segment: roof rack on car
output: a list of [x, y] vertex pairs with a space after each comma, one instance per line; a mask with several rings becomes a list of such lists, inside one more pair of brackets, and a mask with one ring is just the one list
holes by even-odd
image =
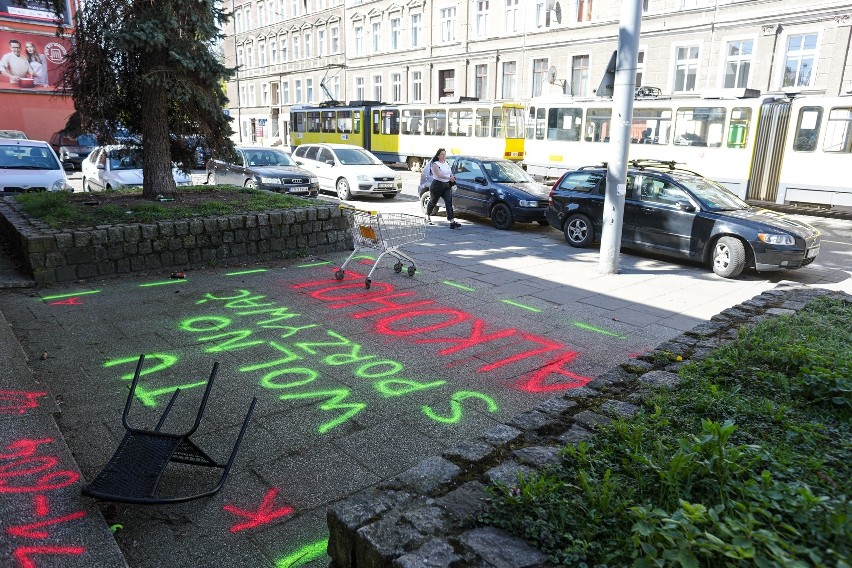
[[[699, 173], [685, 168], [677, 167], [678, 162], [671, 160], [639, 159], [628, 160], [628, 167], [642, 171], [649, 169], [655, 169], [657, 170], [666, 169], [670, 171], [675, 171], [689, 173], [696, 175], [701, 176]], [[606, 169], [608, 166], [608, 162], [603, 162], [599, 165], [585, 166], [580, 167], [579, 170], [588, 169]]]

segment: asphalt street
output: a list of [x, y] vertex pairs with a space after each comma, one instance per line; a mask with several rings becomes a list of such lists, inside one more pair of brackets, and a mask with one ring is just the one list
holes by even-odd
[[[121, 413], [138, 354], [145, 354], [148, 361], [131, 417], [133, 424], [153, 426], [176, 386], [184, 391], [164, 429], [183, 429], [191, 420], [213, 362], [220, 362], [219, 373], [196, 442], [217, 459], [227, 457], [252, 397], [259, 402], [229, 480], [217, 496], [166, 507], [104, 506], [107, 523], [122, 526], [114, 534], [130, 566], [326, 566], [322, 545], [327, 537], [326, 510], [333, 503], [396, 474], [539, 403], [561, 390], [573, 388], [728, 308], [786, 281], [852, 292], [852, 221], [807, 218], [824, 231], [823, 250], [814, 263], [803, 270], [765, 274], [747, 272], [736, 281], [718, 278], [706, 267], [622, 253], [620, 275], [600, 274], [597, 249], [572, 249], [557, 230], [524, 224], [511, 231], [496, 231], [487, 220], [462, 216], [462, 229], [450, 231], [443, 217], [426, 230], [426, 240], [403, 247], [416, 262], [416, 274], [394, 273], [391, 260], [382, 259], [368, 291], [362, 282], [379, 250], [361, 249], [340, 282], [333, 275], [347, 254], [266, 264], [187, 271], [185, 279], [171, 279], [167, 273], [77, 282], [48, 288], [8, 290], [0, 293], [0, 308], [26, 353], [36, 379], [50, 390], [61, 411], [56, 420], [86, 480], [94, 478], [122, 436]], [[367, 199], [351, 204], [386, 212], [419, 214], [414, 174], [405, 173], [405, 192], [393, 200]], [[169, 480], [169, 488], [180, 491], [212, 480], [185, 469]], [[290, 564], [292, 558], [314, 558], [307, 564]]]

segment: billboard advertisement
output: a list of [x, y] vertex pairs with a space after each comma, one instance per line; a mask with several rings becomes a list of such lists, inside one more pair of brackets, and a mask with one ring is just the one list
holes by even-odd
[[[0, 0], [0, 17], [10, 17], [27, 20], [52, 23], [56, 21], [56, 16], [54, 12], [52, 0]], [[62, 18], [66, 25], [70, 24], [70, 10], [68, 5], [70, 0], [65, 2], [65, 12]]]
[[17, 92], [33, 92], [54, 91], [62, 88], [60, 83], [62, 68], [65, 63], [69, 45], [68, 41], [51, 35], [42, 35], [24, 32], [0, 31], [0, 90], [4, 91], [13, 90]]

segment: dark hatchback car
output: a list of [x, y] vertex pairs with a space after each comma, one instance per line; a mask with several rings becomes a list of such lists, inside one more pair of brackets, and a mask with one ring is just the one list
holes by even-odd
[[[676, 169], [673, 165], [649, 165], [633, 161], [628, 171], [621, 246], [709, 263], [716, 274], [723, 277], [736, 277], [747, 267], [762, 271], [797, 268], [810, 264], [820, 251], [820, 232], [807, 224], [790, 219], [781, 214], [752, 207], [728, 190], [694, 172]], [[607, 169], [601, 166], [566, 172], [553, 186], [547, 216], [550, 225], [563, 232], [569, 244], [576, 247], [586, 247], [600, 241]]]
[[51, 137], [50, 144], [66, 169], [80, 169], [84, 160], [98, 144], [95, 135], [87, 134], [72, 135], [61, 132], [56, 132]]
[[[536, 222], [542, 225], [548, 225], [544, 215], [548, 205], [548, 187], [536, 182], [521, 168], [513, 162], [503, 159], [458, 155], [447, 157], [456, 178], [452, 199], [454, 211], [469, 213], [490, 218], [495, 228], [505, 230], [511, 228], [515, 222], [527, 223]], [[425, 214], [430, 204], [429, 187], [431, 182], [428, 173], [428, 162], [419, 183], [419, 194], [422, 208]]]
[[317, 197], [319, 190], [318, 179], [314, 174], [298, 166], [289, 155], [279, 149], [264, 147], [237, 146], [235, 150], [238, 157], [237, 163], [230, 163], [214, 159], [207, 161], [207, 183], [211, 185], [222, 184], [259, 189], [310, 197]]

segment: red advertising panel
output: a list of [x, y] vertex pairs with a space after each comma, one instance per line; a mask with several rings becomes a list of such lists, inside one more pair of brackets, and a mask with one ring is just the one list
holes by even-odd
[[[10, 17], [18, 19], [40, 22], [48, 22], [53, 23], [56, 19], [52, 0], [0, 0], [0, 17]], [[65, 3], [65, 11], [61, 18], [65, 24], [70, 24], [70, 12], [67, 0]]]
[[65, 63], [69, 45], [67, 40], [50, 35], [43, 35], [24, 32], [0, 31], [0, 91], [33, 92], [53, 91], [61, 88], [60, 82], [62, 69]]

